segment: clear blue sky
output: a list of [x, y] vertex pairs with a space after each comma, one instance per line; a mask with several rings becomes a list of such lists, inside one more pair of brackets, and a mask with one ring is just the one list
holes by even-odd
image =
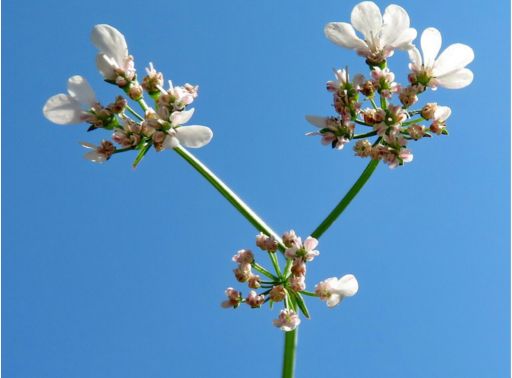
[[[85, 125], [64, 127], [49, 123], [40, 111], [48, 96], [64, 91], [67, 78], [78, 73], [87, 78], [105, 104], [118, 92], [103, 83], [94, 63], [95, 50], [88, 39], [93, 24], [111, 23], [124, 33], [140, 72], [151, 61], [176, 83], [196, 83], [201, 86], [193, 122], [210, 126], [215, 134], [212, 143], [196, 153], [279, 232], [292, 228], [306, 237], [350, 186], [368, 162], [353, 156], [351, 149], [335, 151], [322, 147], [317, 139], [303, 136], [312, 129], [303, 118], [305, 114], [331, 115], [330, 97], [324, 83], [332, 78], [332, 68], [348, 65], [353, 73], [368, 69], [354, 53], [331, 44], [323, 35], [323, 27], [329, 21], [347, 21], [355, 1], [170, 1], [134, 2], [35, 0], [3, 2], [2, 126], [3, 216], [2, 271], [2, 372], [4, 377], [192, 377], [278, 377], [281, 363], [282, 333], [271, 325], [277, 309], [227, 311], [220, 308], [225, 287], [233, 285], [231, 256], [240, 248], [253, 246], [255, 230], [174, 152], [150, 153], [135, 172], [130, 166], [132, 154], [118, 156], [102, 166], [84, 160], [80, 141], [96, 142], [105, 135], [85, 133]], [[342, 217], [320, 241], [321, 256], [308, 269], [309, 289], [321, 279], [353, 272], [359, 279], [360, 293], [331, 311], [320, 300], [308, 300], [313, 319], [301, 324], [296, 377], [419, 377], [507, 377], [510, 351], [510, 242], [509, 5], [507, 1], [402, 1], [418, 31], [433, 25], [443, 33], [443, 46], [460, 41], [473, 47], [477, 59], [469, 66], [476, 76], [472, 85], [460, 91], [441, 89], [426, 98], [453, 107], [448, 136], [414, 143], [414, 163], [392, 171], [383, 165]], [[400, 82], [405, 80], [407, 58], [402, 52], [389, 62]], [[390, 2], [377, 2], [382, 10]]]

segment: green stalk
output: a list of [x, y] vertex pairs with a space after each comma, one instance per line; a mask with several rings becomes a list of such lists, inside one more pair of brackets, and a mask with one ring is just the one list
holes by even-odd
[[297, 348], [297, 344], [298, 328], [293, 330], [285, 333], [285, 341], [283, 361], [282, 378], [294, 378], [295, 362], [296, 352]]
[[173, 149], [192, 166], [197, 171], [225, 198], [235, 207], [237, 211], [253, 225], [257, 230], [275, 238], [279, 243], [279, 249], [283, 252], [285, 248], [276, 232], [269, 226], [238, 196], [219, 178], [187, 150], [180, 146]]
[[318, 239], [322, 236], [324, 232], [328, 229], [345, 209], [362, 188], [371, 176], [375, 170], [380, 160], [371, 160], [367, 166], [358, 179], [338, 204], [317, 228], [311, 233], [311, 237]]

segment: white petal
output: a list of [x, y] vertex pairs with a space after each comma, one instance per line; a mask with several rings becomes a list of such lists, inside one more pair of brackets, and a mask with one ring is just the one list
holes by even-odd
[[313, 125], [319, 128], [326, 128], [327, 126], [327, 121], [328, 117], [322, 117], [318, 116], [306, 115], [306, 120]]
[[84, 158], [92, 162], [97, 163], [102, 163], [106, 161], [106, 159], [105, 155], [99, 153], [95, 150], [88, 152], [84, 155]]
[[97, 146], [91, 143], [87, 142], [80, 142], [80, 145], [85, 148], [90, 149], [97, 149]]
[[128, 50], [125, 38], [118, 30], [106, 24], [95, 25], [91, 34], [91, 38], [92, 42], [101, 52], [114, 59], [118, 66], [122, 66], [126, 57], [128, 56]]
[[327, 306], [331, 308], [339, 304], [343, 298], [339, 295], [334, 293], [329, 296], [329, 297], [326, 301]]
[[97, 102], [94, 92], [89, 84], [86, 79], [81, 76], [76, 75], [68, 79], [68, 92], [70, 96], [78, 102], [82, 104], [91, 106]]
[[377, 38], [379, 34], [382, 27], [382, 17], [380, 10], [376, 4], [370, 1], [364, 1], [355, 6], [351, 14], [351, 22], [354, 27], [364, 35], [366, 40], [370, 40], [373, 37]]
[[423, 54], [424, 62], [425, 67], [432, 67], [439, 52], [441, 47], [442, 42], [442, 38], [441, 33], [436, 29], [431, 27], [424, 30], [421, 36], [421, 46]]
[[307, 237], [303, 244], [306, 250], [310, 251], [315, 249], [318, 245], [318, 240], [315, 238], [311, 237]]
[[327, 24], [324, 29], [324, 32], [327, 38], [332, 42], [342, 47], [351, 49], [364, 48], [367, 44], [357, 36], [353, 28], [350, 24], [342, 22], [333, 22]]
[[178, 147], [180, 145], [180, 141], [173, 135], [167, 135], [163, 143], [164, 148], [171, 149]]
[[460, 43], [456, 43], [451, 45], [443, 51], [439, 57], [434, 64], [433, 71], [434, 76], [438, 77], [463, 68], [468, 64], [472, 62], [474, 58], [474, 53], [472, 49], [468, 46]]
[[357, 293], [358, 289], [358, 284], [357, 280], [354, 275], [349, 274], [340, 278], [336, 286], [336, 292], [340, 295], [345, 297], [349, 297], [354, 295]]
[[392, 44], [393, 47], [399, 49], [404, 50], [408, 50], [412, 48], [413, 47], [412, 42], [416, 37], [417, 33], [416, 29], [412, 28], [408, 28], [402, 32]]
[[451, 113], [451, 108], [446, 106], [438, 106], [435, 112], [434, 113], [434, 119], [440, 121], [445, 121], [450, 117]]
[[61, 125], [82, 123], [81, 116], [83, 112], [80, 104], [69, 96], [64, 94], [58, 94], [51, 97], [46, 103], [43, 108], [43, 112], [46, 118], [52, 122]]
[[193, 108], [189, 110], [177, 111], [173, 112], [170, 117], [170, 120], [173, 125], [174, 126], [178, 126], [188, 122], [191, 118], [194, 113], [195, 109]]
[[97, 54], [96, 59], [96, 65], [98, 69], [103, 76], [106, 80], [115, 80], [117, 76], [114, 70], [116, 66], [113, 62], [107, 55], [103, 54]]
[[213, 133], [211, 129], [204, 126], [193, 125], [189, 126], [183, 126], [175, 129], [176, 137], [180, 143], [187, 147], [194, 148], [198, 148], [203, 146], [209, 143], [213, 137]]
[[381, 35], [382, 40], [384, 45], [393, 45], [394, 41], [398, 39], [404, 31], [408, 29], [410, 25], [410, 20], [408, 15], [406, 11], [401, 7], [397, 5], [393, 4], [387, 7], [383, 16], [383, 25]]
[[438, 85], [450, 89], [459, 89], [471, 84], [473, 78], [473, 74], [471, 70], [464, 68], [436, 78]]
[[409, 58], [413, 66], [418, 70], [420, 70], [422, 66], [422, 59], [421, 55], [419, 51], [416, 47], [411, 48], [413, 49], [408, 50], [408, 52]]

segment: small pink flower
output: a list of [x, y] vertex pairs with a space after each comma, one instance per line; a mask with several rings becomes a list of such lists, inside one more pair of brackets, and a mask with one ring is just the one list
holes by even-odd
[[298, 292], [305, 290], [306, 289], [305, 276], [303, 275], [293, 275], [289, 280], [290, 286], [293, 291]]
[[249, 264], [240, 264], [239, 267], [233, 270], [236, 279], [240, 282], [247, 282], [250, 278], [252, 274], [251, 269], [251, 265]]
[[319, 283], [315, 286], [315, 292], [321, 300], [326, 301], [327, 307], [333, 307], [339, 304], [345, 297], [349, 297], [355, 295], [358, 290], [358, 283], [356, 279], [353, 275], [349, 274], [338, 279], [335, 277], [329, 278]]
[[232, 257], [232, 261], [233, 261], [239, 264], [250, 264], [255, 261], [254, 260], [254, 256], [251, 250], [246, 249], [242, 249], [237, 252], [237, 254]]
[[274, 286], [269, 293], [269, 295], [270, 299], [274, 302], [278, 302], [283, 300], [286, 296], [286, 291], [282, 285], [276, 285], [278, 286]]
[[294, 230], [291, 230], [286, 232], [282, 235], [282, 239], [285, 246], [289, 248], [297, 244], [298, 240], [300, 240], [300, 238], [298, 238]]
[[283, 309], [280, 313], [278, 318], [273, 321], [274, 326], [278, 327], [283, 331], [288, 332], [293, 330], [299, 325], [301, 321], [297, 313], [292, 310], [288, 309]]
[[292, 259], [299, 258], [305, 261], [312, 261], [315, 257], [319, 255], [319, 251], [315, 250], [318, 244], [318, 240], [309, 236], [302, 244], [300, 238], [298, 238], [297, 245], [287, 248], [285, 252], [285, 256]]
[[295, 259], [291, 268], [291, 271], [293, 275], [298, 276], [305, 276], [307, 270], [305, 262], [301, 259]]
[[278, 247], [278, 243], [273, 236], [268, 236], [262, 233], [260, 233], [260, 234], [256, 236], [256, 245], [263, 250], [270, 252], [274, 252], [277, 251]]
[[252, 290], [251, 290], [245, 301], [247, 304], [253, 308], [259, 308], [265, 301], [265, 297], [262, 295], [258, 295], [256, 291]]
[[449, 107], [445, 106], [438, 106], [434, 113], [432, 126], [431, 124], [430, 129], [430, 130], [438, 135], [442, 134], [446, 127], [446, 120], [450, 117], [451, 113], [451, 109]]
[[242, 299], [241, 297], [241, 293], [238, 291], [230, 287], [226, 289], [225, 293], [228, 298], [228, 299], [220, 304], [224, 308], [228, 308], [232, 307], [234, 308], [238, 307]]
[[251, 275], [251, 276], [247, 282], [248, 282], [248, 287], [253, 289], [257, 289], [261, 287], [261, 280], [259, 275]]

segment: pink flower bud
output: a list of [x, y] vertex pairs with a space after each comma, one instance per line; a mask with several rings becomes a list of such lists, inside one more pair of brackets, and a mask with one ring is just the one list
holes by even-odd
[[282, 285], [276, 285], [278, 286], [274, 286], [269, 293], [269, 298], [274, 302], [278, 302], [284, 300], [284, 299], [286, 296], [286, 291]]
[[259, 275], [251, 275], [251, 276], [248, 281], [248, 287], [253, 289], [257, 289], [261, 287], [261, 280]]
[[233, 261], [240, 264], [250, 264], [254, 262], [254, 256], [251, 250], [246, 249], [242, 249], [237, 252], [237, 254], [232, 257], [232, 261]]
[[228, 308], [232, 307], [234, 308], [238, 307], [242, 299], [241, 297], [241, 293], [238, 291], [230, 287], [226, 289], [225, 293], [228, 298], [228, 299], [220, 304], [224, 308]]
[[240, 282], [247, 282], [251, 276], [252, 275], [251, 270], [251, 265], [249, 264], [241, 264], [238, 268], [233, 270], [236, 279]]
[[252, 308], [259, 308], [265, 301], [265, 297], [262, 295], [258, 295], [255, 290], [251, 290], [245, 301]]
[[290, 286], [293, 291], [298, 292], [305, 290], [306, 288], [305, 280], [305, 276], [301, 275], [295, 276], [294, 274], [289, 280]]

